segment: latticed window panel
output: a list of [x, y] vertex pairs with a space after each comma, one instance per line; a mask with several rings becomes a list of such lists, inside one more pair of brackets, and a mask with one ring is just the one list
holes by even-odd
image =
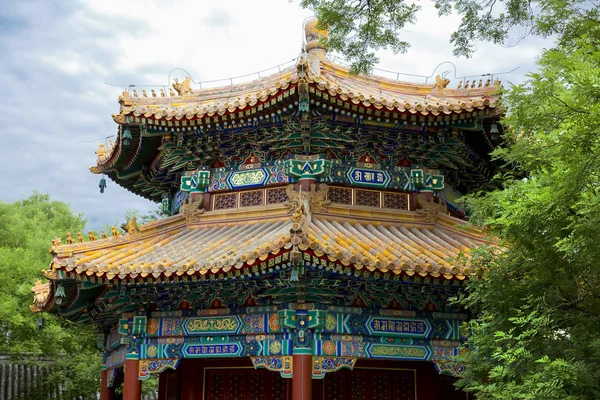
[[288, 197], [285, 188], [276, 188], [274, 189], [267, 189], [266, 194], [267, 199], [266, 203], [269, 204], [278, 204], [285, 203], [288, 199]]
[[356, 205], [360, 206], [375, 207], [381, 207], [380, 202], [380, 192], [376, 191], [356, 190]]
[[387, 208], [401, 210], [409, 210], [408, 194], [402, 193], [384, 193], [384, 208]]
[[350, 205], [352, 204], [352, 191], [351, 189], [335, 187], [330, 187], [328, 194], [328, 198], [332, 203]]
[[348, 381], [348, 384], [349, 394], [348, 398], [352, 400], [372, 400], [367, 398], [369, 381], [368, 380], [369, 377], [367, 375], [360, 373], [356, 373], [354, 374], [350, 374]]
[[263, 198], [264, 194], [263, 190], [255, 190], [257, 191], [252, 191], [240, 193], [240, 207], [246, 207], [259, 206], [263, 205]]
[[394, 374], [393, 387], [393, 400], [416, 400], [415, 385], [415, 377], [413, 371], [398, 371]]
[[230, 395], [228, 396], [228, 400], [246, 400], [246, 375], [243, 371], [239, 373], [231, 373], [231, 379], [229, 383]]
[[211, 372], [207, 376], [208, 386], [207, 391], [208, 399], [213, 400], [218, 400], [223, 399], [226, 392], [225, 380], [223, 374]]
[[273, 376], [272, 385], [272, 400], [289, 400], [288, 393], [288, 383], [290, 380], [283, 378], [278, 374]]
[[248, 400], [263, 400], [266, 387], [265, 386], [267, 376], [261, 371], [248, 371], [248, 377], [247, 375], [248, 385], [248, 393], [249, 397]]
[[214, 206], [214, 210], [231, 209], [236, 208], [236, 197], [237, 197], [235, 193], [234, 193], [229, 194], [215, 195]]

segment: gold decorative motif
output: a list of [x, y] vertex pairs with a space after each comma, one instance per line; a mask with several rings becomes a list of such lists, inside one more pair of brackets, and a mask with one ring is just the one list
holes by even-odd
[[371, 346], [371, 353], [376, 356], [402, 357], [406, 358], [423, 359], [427, 356], [427, 351], [422, 347], [395, 346], [377, 345], [379, 344]]
[[88, 231], [89, 239], [91, 241], [96, 241], [97, 239], [97, 235], [96, 237], [95, 233], [91, 230]]
[[112, 114], [112, 117], [115, 123], [120, 124], [124, 124], [125, 122], [125, 115], [121, 114]]
[[239, 321], [234, 317], [221, 317], [219, 318], [194, 318], [187, 321], [186, 325], [186, 329], [190, 332], [233, 332], [237, 329], [239, 325]]
[[111, 228], [111, 233], [113, 237], [118, 236], [120, 236], [120, 234], [117, 228], [113, 226]]
[[108, 235], [103, 231], [105, 230], [101, 230], [101, 238], [104, 239], [108, 238]]
[[72, 236], [71, 232], [67, 232], [66, 236], [66, 240], [67, 244], [74, 244], [75, 242]]
[[304, 212], [314, 211], [315, 212], [324, 212], [326, 208], [331, 202], [326, 199], [329, 189], [328, 185], [320, 183], [319, 190], [316, 189], [317, 184], [311, 184], [311, 188], [309, 192], [297, 191], [294, 189], [294, 185], [288, 185], [286, 188], [286, 193], [288, 197], [288, 201], [286, 203], [292, 213], [304, 205]]
[[435, 78], [436, 80], [436, 82], [433, 88], [434, 89], [441, 90], [447, 87], [450, 82], [450, 80], [446, 78], [445, 77], [445, 73], [444, 76], [437, 75]]
[[196, 222], [205, 211], [203, 207], [204, 205], [204, 196], [205, 195], [201, 194], [195, 198], [197, 199], [192, 200], [192, 194], [187, 198], [182, 208], [182, 212], [185, 217], [187, 223]]
[[184, 82], [179, 83], [177, 78], [175, 78], [175, 83], [173, 83], [173, 87], [177, 92], [179, 96], [189, 95], [193, 95], [193, 93], [191, 87], [191, 81], [190, 77], [186, 77], [183, 81]]
[[146, 90], [142, 90], [143, 97], [148, 97], [147, 92], [146, 94]]
[[418, 193], [416, 197], [418, 207], [416, 211], [418, 214], [422, 215], [425, 222], [434, 223], [436, 222], [438, 214], [446, 212], [446, 204], [441, 204], [435, 203], [432, 195], [424, 193]]
[[100, 143], [98, 147], [95, 151], [95, 154], [99, 157], [97, 158], [101, 159], [105, 158], [109, 151], [104, 143]]
[[56, 238], [52, 240], [52, 245], [55, 246], [61, 246], [62, 244], [61, 239], [60, 237], [56, 237]]
[[[123, 229], [126, 233], [130, 235], [134, 235], [139, 234], [140, 230], [137, 224], [136, 216], [132, 216], [126, 223], [121, 225], [121, 229]], [[114, 235], [114, 230], [113, 232], [113, 237]]]
[[78, 232], [77, 235], [77, 239], [78, 243], [82, 243], [84, 242], [82, 232]]
[[154, 89], [151, 89], [151, 93], [152, 97], [157, 97], [157, 95]]

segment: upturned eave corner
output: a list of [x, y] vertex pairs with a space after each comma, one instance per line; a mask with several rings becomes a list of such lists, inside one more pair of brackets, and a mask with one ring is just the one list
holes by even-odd
[[122, 125], [126, 123], [126, 119], [124, 114], [125, 113], [121, 112], [118, 114], [112, 114], [112, 118], [114, 122], [120, 125]]

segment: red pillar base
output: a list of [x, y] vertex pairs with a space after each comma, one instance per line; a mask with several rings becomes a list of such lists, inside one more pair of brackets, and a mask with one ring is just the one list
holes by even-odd
[[108, 377], [109, 371], [107, 370], [103, 370], [101, 374], [100, 400], [114, 400], [114, 392], [113, 388], [107, 386], [108, 382]]
[[125, 374], [124, 381], [123, 400], [141, 400], [141, 388], [142, 382], [138, 379], [139, 367], [139, 360], [133, 359], [127, 359], [125, 363]]
[[312, 355], [301, 355], [295, 354], [293, 357], [293, 366], [292, 389], [292, 400], [312, 400]]

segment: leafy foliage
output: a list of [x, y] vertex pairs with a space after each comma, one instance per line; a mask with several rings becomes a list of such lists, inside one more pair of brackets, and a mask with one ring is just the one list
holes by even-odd
[[[461, 24], [449, 40], [454, 46], [454, 55], [470, 56], [475, 51], [477, 41], [489, 41], [494, 43], [510, 45], [529, 35], [549, 36], [559, 34], [563, 45], [567, 45], [582, 34], [593, 28], [600, 16], [598, 6], [591, 0], [489, 0], [485, 1], [471, 0], [433, 0], [440, 17], [455, 12], [461, 16]], [[351, 68], [354, 73], [367, 73], [378, 60], [372, 50], [385, 49], [389, 48], [395, 52], [405, 52], [409, 47], [409, 43], [400, 39], [400, 33], [406, 26], [417, 22], [418, 13], [421, 8], [418, 3], [405, 0], [301, 0], [301, 6], [314, 10], [321, 27], [329, 29], [330, 36], [327, 42], [329, 48], [342, 54], [351, 62]]]
[[41, 359], [51, 362], [50, 373], [35, 393], [30, 393], [28, 398], [37, 400], [50, 398], [51, 389], [61, 383], [64, 399], [73, 399], [77, 396], [95, 399], [99, 382], [101, 362], [96, 344], [96, 333], [91, 329], [48, 314], [43, 315], [45, 326], [42, 331], [36, 326], [41, 314], [34, 314], [28, 309], [33, 299], [31, 289], [36, 280], [41, 277], [40, 270], [47, 267], [50, 261], [49, 245], [54, 237], [62, 235], [68, 231], [77, 232], [85, 226], [85, 219], [80, 215], [74, 215], [65, 203], [50, 200], [49, 196], [35, 193], [27, 199], [8, 204], [0, 201], [0, 283], [0, 354], [10, 355], [17, 360], [47, 365]]
[[571, 38], [568, 45], [545, 51], [538, 62], [539, 71], [530, 75], [527, 83], [512, 88], [506, 97], [510, 112], [505, 122], [508, 129], [505, 138], [507, 146], [495, 152], [495, 157], [506, 162], [508, 167], [520, 170], [525, 179], [507, 178], [504, 189], [470, 199], [474, 221], [485, 226], [501, 240], [505, 250], [489, 249], [479, 254], [476, 263], [489, 271], [484, 278], [471, 280], [469, 294], [462, 300], [480, 319], [474, 328], [463, 359], [470, 367], [461, 383], [464, 387], [477, 393], [479, 399], [600, 399], [600, 248], [600, 99], [600, 23], [577, 39]]

